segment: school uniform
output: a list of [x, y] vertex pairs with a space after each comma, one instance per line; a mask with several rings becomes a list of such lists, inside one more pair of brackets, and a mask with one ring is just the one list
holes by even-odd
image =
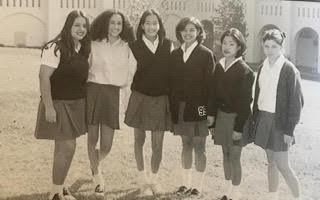
[[304, 103], [303, 95], [301, 89], [300, 74], [293, 64], [282, 55], [281, 55], [271, 67], [270, 67], [268, 57], [263, 63], [259, 70], [256, 82], [254, 101], [253, 108], [254, 131], [255, 137], [254, 143], [265, 150], [268, 162], [268, 176], [269, 192], [275, 192], [278, 190], [279, 180], [279, 174], [281, 173], [294, 196], [299, 198], [300, 192], [298, 178], [292, 169], [289, 163], [289, 154], [288, 152], [290, 144], [285, 143], [284, 138], [285, 135], [292, 136], [294, 145], [294, 129], [300, 118], [301, 111]]
[[246, 144], [246, 141], [233, 141], [232, 138], [233, 130], [245, 134], [243, 130], [251, 111], [250, 105], [252, 101], [252, 87], [254, 80], [254, 76], [253, 72], [247, 64], [243, 60], [241, 56], [232, 62], [229, 66], [225, 66], [225, 58], [222, 58], [216, 66], [215, 71], [210, 81], [209, 91], [209, 102], [208, 115], [215, 117], [215, 123], [213, 124], [214, 132], [214, 143], [218, 145], [225, 145], [230, 146], [235, 145], [232, 143], [239, 143], [239, 145]]
[[201, 44], [196, 41], [187, 50], [187, 52], [184, 52], [184, 46], [173, 51], [171, 57], [171, 63], [170, 82], [171, 86], [170, 103], [170, 107], [172, 115], [172, 119], [174, 124], [174, 134], [178, 135], [197, 136], [208, 136], [208, 129], [206, 125], [208, 90], [208, 83], [210, 74], [212, 73], [214, 64], [212, 52]]
[[268, 59], [265, 60], [259, 70], [256, 82], [255, 95], [253, 107], [254, 124], [255, 144], [256, 144], [264, 149], [269, 149], [277, 152], [280, 151], [288, 151], [289, 146], [284, 143], [284, 134], [291, 136], [293, 136], [294, 129], [299, 120], [304, 101], [300, 81], [300, 74], [293, 64], [282, 55], [281, 55], [274, 65], [270, 68]]
[[[225, 58], [222, 58], [216, 66], [213, 76], [211, 77], [209, 89], [208, 115], [215, 117], [215, 121], [213, 126], [214, 130], [214, 143], [217, 145], [221, 145], [223, 154], [223, 164], [225, 179], [227, 180], [231, 180], [233, 185], [238, 186], [241, 182], [242, 176], [242, 172], [240, 159], [243, 145], [247, 143], [244, 139], [244, 129], [245, 123], [251, 113], [250, 105], [252, 100], [252, 87], [254, 80], [253, 72], [247, 64], [243, 60], [240, 56], [227, 66], [225, 64]], [[232, 137], [234, 131], [242, 133], [242, 140], [233, 140]]]
[[73, 139], [86, 133], [87, 129], [85, 121], [85, 106], [86, 82], [88, 75], [88, 69], [89, 65], [87, 59], [82, 50], [82, 48], [75, 50], [74, 55], [68, 58], [58, 50], [56, 55], [54, 55], [54, 50], [56, 43], [47, 48], [49, 49], [44, 49], [40, 64], [55, 68], [55, 70], [50, 78], [51, 89], [51, 93], [54, 109], [55, 109], [57, 118], [55, 123], [50, 123], [46, 121], [45, 114], [45, 107], [43, 101], [41, 100], [39, 105], [36, 125], [35, 136], [38, 139], [63, 140]]
[[125, 123], [129, 126], [143, 130], [158, 131], [166, 131], [171, 130], [172, 125], [168, 99], [169, 89], [169, 58], [172, 45], [171, 41], [165, 38], [161, 41], [158, 36], [153, 44], [144, 36], [129, 45], [137, 62], [137, 69], [132, 82], [131, 89], [132, 91], [125, 116]]
[[119, 117], [120, 95], [120, 88], [125, 87], [132, 81], [132, 78], [136, 68], [136, 62], [130, 49], [128, 43], [127, 43], [121, 39], [119, 39], [112, 44], [105, 39], [101, 41], [91, 41], [91, 54], [89, 60], [90, 67], [89, 70], [87, 89], [87, 123], [90, 125], [104, 124], [113, 129], [119, 129]]

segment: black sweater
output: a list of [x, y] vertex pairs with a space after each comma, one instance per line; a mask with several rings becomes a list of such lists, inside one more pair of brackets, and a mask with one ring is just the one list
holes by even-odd
[[77, 99], [84, 98], [86, 94], [86, 83], [88, 76], [89, 65], [87, 56], [84, 55], [83, 49], [80, 49], [79, 53], [76, 53], [69, 58], [62, 53], [61, 53], [59, 65], [55, 70], [50, 78], [52, 99], [57, 100], [72, 100]]
[[218, 110], [229, 113], [236, 113], [237, 115], [235, 121], [234, 130], [242, 133], [244, 124], [248, 117], [251, 112], [250, 105], [252, 101], [252, 87], [254, 80], [254, 76], [253, 72], [249, 67], [243, 60], [240, 60], [235, 63], [225, 72], [222, 67], [220, 63], [217, 64], [215, 71], [210, 81], [209, 91], [209, 101], [208, 103], [209, 107], [208, 111], [208, 115], [212, 116], [216, 116]]
[[178, 123], [179, 102], [185, 102], [186, 104], [184, 112], [184, 121], [198, 121], [206, 119], [206, 115], [208, 92], [208, 83], [209, 77], [213, 70], [214, 65], [214, 61], [212, 51], [200, 44], [195, 48], [186, 62], [186, 64], [183, 60], [183, 52], [181, 48], [176, 49], [172, 52], [170, 61], [171, 65], [170, 72], [170, 84], [171, 88], [170, 99], [170, 108], [172, 115], [173, 122]]
[[134, 76], [133, 82], [131, 86], [131, 89], [150, 96], [155, 96], [168, 95], [169, 91], [169, 87], [168, 83], [169, 77], [169, 61], [170, 55], [171, 41], [167, 39], [159, 42], [157, 49], [155, 53], [151, 52], [142, 39], [139, 39], [129, 45], [131, 49], [137, 62], [137, 70]]

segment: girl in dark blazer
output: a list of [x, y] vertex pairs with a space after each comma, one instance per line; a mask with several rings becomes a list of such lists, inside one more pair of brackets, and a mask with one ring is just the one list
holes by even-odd
[[254, 102], [253, 108], [255, 141], [253, 142], [262, 148], [266, 151], [268, 162], [268, 178], [270, 199], [277, 199], [277, 193], [279, 182], [279, 172], [283, 175], [294, 197], [298, 199], [300, 195], [299, 182], [294, 172], [291, 168], [289, 163], [288, 152], [289, 148], [294, 142], [294, 129], [300, 118], [300, 114], [303, 106], [303, 98], [300, 81], [300, 73], [292, 63], [283, 56], [283, 45], [286, 34], [276, 29], [272, 29], [265, 32], [262, 43], [263, 49], [266, 57], [258, 72], [256, 83]]
[[[208, 134], [208, 130], [206, 122], [207, 114], [208, 86], [208, 81], [214, 65], [214, 61], [212, 52], [201, 44], [205, 34], [202, 26], [198, 19], [191, 17], [186, 17], [179, 22], [176, 28], [176, 36], [182, 44], [181, 47], [173, 51], [170, 60], [171, 64], [170, 73], [171, 73], [170, 80], [171, 87], [170, 100], [170, 105], [174, 127], [174, 135], [180, 135], [182, 140], [182, 154], [181, 158], [183, 171], [182, 182], [177, 192], [179, 194], [199, 195], [201, 191], [203, 175], [206, 167], [206, 156], [205, 151], [206, 137]], [[190, 172], [192, 167], [193, 159], [193, 150], [195, 154], [195, 159], [196, 175], [191, 186], [191, 176]]]
[[225, 178], [229, 186], [221, 200], [228, 200], [229, 197], [234, 200], [239, 199], [239, 194], [238, 190], [241, 180], [242, 172], [240, 159], [242, 148], [244, 141], [242, 140], [244, 125], [251, 113], [250, 105], [252, 101], [252, 87], [254, 80], [253, 72], [242, 58], [243, 53], [245, 52], [246, 46], [244, 37], [238, 29], [232, 28], [223, 33], [221, 40], [223, 57], [216, 66], [215, 71], [210, 81], [209, 92], [208, 124], [209, 126], [213, 125], [214, 131], [213, 130], [214, 144], [222, 146], [223, 154], [223, 162]]

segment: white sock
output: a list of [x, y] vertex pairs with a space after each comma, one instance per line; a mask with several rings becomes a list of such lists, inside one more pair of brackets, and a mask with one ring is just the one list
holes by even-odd
[[205, 173], [203, 172], [194, 171], [193, 174], [194, 180], [193, 178], [193, 183], [194, 183], [192, 187], [193, 188], [197, 189], [200, 192], [202, 192], [202, 187], [204, 176]]
[[150, 178], [151, 185], [152, 184], [157, 184], [158, 182], [158, 177], [159, 179], [158, 173], [151, 173]]
[[59, 185], [53, 184], [52, 185], [50, 193], [49, 198], [51, 200], [56, 193], [62, 194], [63, 185]]
[[191, 176], [191, 169], [182, 169], [182, 179], [181, 179], [182, 181], [181, 186], [186, 186], [188, 188], [192, 187], [191, 186], [191, 181], [192, 177]]
[[225, 184], [224, 195], [230, 196], [231, 193], [233, 188], [232, 181], [230, 180], [226, 180]]
[[277, 192], [269, 192], [268, 195], [268, 199], [277, 200], [279, 199], [279, 193]]
[[240, 191], [240, 187], [241, 186], [237, 185], [238, 186], [232, 185], [230, 195], [229, 193], [229, 198], [233, 199], [234, 200], [239, 200], [241, 196]]

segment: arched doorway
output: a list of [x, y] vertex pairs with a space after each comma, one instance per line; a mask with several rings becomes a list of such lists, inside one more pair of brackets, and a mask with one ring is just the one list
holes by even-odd
[[257, 58], [258, 56], [258, 62], [261, 63], [265, 58], [265, 57], [262, 47], [261, 42], [262, 44], [262, 38], [265, 32], [266, 31], [272, 29], [276, 29], [280, 30], [276, 25], [272, 24], [268, 24], [264, 26], [263, 26], [259, 32], [259, 36], [257, 37], [259, 37], [257, 41], [258, 48], [256, 49], [258, 49], [258, 53]]
[[295, 63], [298, 68], [303, 71], [308, 72], [317, 72], [318, 70], [318, 66], [319, 44], [319, 36], [317, 32], [311, 28], [307, 27], [306, 27], [297, 32], [295, 39], [296, 43], [295, 59]]

